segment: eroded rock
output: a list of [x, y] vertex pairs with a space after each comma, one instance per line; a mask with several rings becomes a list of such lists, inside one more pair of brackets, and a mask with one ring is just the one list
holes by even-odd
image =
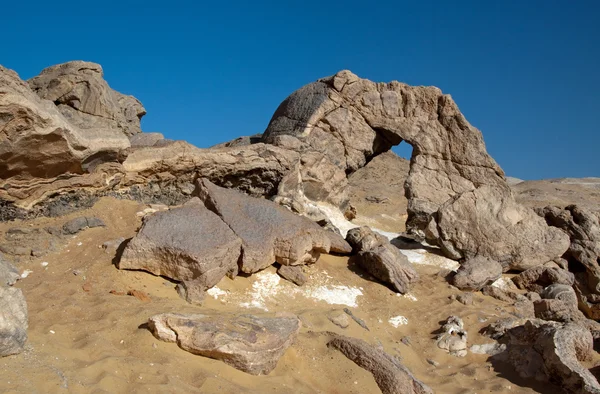
[[441, 328], [440, 333], [437, 338], [437, 344], [438, 348], [442, 349], [455, 356], [459, 357], [463, 357], [467, 355], [467, 332], [464, 328], [464, 323], [458, 316], [450, 316]]
[[413, 376], [411, 372], [395, 358], [384, 351], [370, 345], [366, 342], [360, 339], [348, 337], [340, 335], [336, 335], [328, 342], [328, 346], [338, 350], [359, 366], [372, 373], [375, 380], [383, 394], [432, 394], [433, 392], [430, 388]]
[[300, 320], [296, 317], [263, 317], [250, 315], [228, 316], [185, 315], [166, 313], [152, 316], [148, 322], [149, 327], [155, 337], [167, 342], [175, 342], [183, 349], [191, 353], [220, 360], [235, 368], [253, 375], [265, 375], [271, 372], [276, 366], [279, 359], [292, 344], [301, 326]]
[[27, 339], [28, 319], [28, 314], [26, 302], [21, 289], [5, 286], [0, 283], [0, 357], [7, 356], [20, 353], [24, 350], [24, 346]]
[[472, 259], [470, 259], [461, 264], [455, 275], [452, 279], [452, 284], [462, 290], [478, 291], [482, 289], [483, 287], [492, 283], [502, 276], [502, 266], [497, 262], [481, 256], [479, 256]]
[[372, 231], [369, 227], [364, 226], [349, 230], [346, 239], [353, 249], [357, 254], [355, 258], [359, 265], [374, 277], [387, 284], [390, 284], [395, 291], [405, 294], [409, 292], [410, 284], [418, 280], [418, 275], [406, 257], [394, 246], [390, 243], [388, 239]]

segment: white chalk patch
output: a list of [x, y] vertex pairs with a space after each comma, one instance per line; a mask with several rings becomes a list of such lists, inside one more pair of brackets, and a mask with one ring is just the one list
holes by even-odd
[[54, 330], [50, 330], [49, 331], [51, 334], [55, 334], [55, 331]]
[[326, 302], [329, 304], [340, 305], [344, 305], [352, 307], [357, 307], [357, 297], [364, 294], [357, 288], [340, 285], [330, 285], [328, 286], [320, 286], [313, 289], [307, 288], [304, 292], [306, 297]]
[[418, 301], [416, 297], [410, 293], [404, 294], [397, 293], [397, 296], [400, 296], [414, 302]]
[[26, 278], [32, 273], [34, 272], [30, 270], [24, 270], [22, 274], [21, 273], [21, 278]]
[[515, 290], [516, 288], [513, 281], [509, 278], [507, 277], [501, 277], [494, 282], [493, 281], [492, 286], [499, 288], [503, 290]]
[[77, 246], [81, 246], [82, 244], [82, 242], [78, 242], [77, 245]]
[[447, 269], [455, 271], [460, 267], [459, 263], [455, 261], [439, 255], [431, 253], [424, 249], [401, 249], [400, 252], [406, 256], [411, 263], [424, 265], [435, 266], [443, 269]]
[[278, 291], [278, 285], [280, 281], [280, 276], [275, 273], [267, 272], [263, 271], [256, 274], [255, 277], [255, 281], [252, 286], [252, 290], [249, 295], [251, 301], [240, 304], [240, 306], [249, 308], [252, 307], [262, 309], [268, 312], [268, 309], [265, 304], [267, 299], [271, 296], [275, 296]]
[[42, 262], [41, 265], [43, 267], [47, 267], [49, 263], [47, 262]]
[[216, 299], [217, 299], [221, 296], [223, 296], [227, 295], [227, 292], [215, 286], [206, 291], [206, 293]]
[[406, 325], [408, 324], [408, 320], [406, 317], [402, 316], [397, 316], [390, 318], [388, 321], [390, 324], [396, 328], [397, 328], [401, 325]]

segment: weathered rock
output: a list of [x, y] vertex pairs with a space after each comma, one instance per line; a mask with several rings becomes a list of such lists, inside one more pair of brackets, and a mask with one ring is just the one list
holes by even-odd
[[463, 357], [467, 355], [467, 332], [464, 328], [463, 320], [456, 316], [450, 316], [442, 327], [440, 333], [437, 338], [437, 344], [438, 348], [442, 349], [455, 356], [459, 357]]
[[39, 96], [54, 103], [62, 114], [72, 124], [84, 130], [95, 129], [109, 129], [117, 131], [129, 136], [140, 132], [140, 120], [146, 113], [141, 103], [132, 96], [127, 96], [111, 89], [103, 78], [103, 68], [98, 64], [80, 61], [73, 61], [46, 68], [37, 76], [28, 81], [29, 86]]
[[130, 136], [130, 143], [132, 148], [149, 147], [154, 146], [160, 141], [164, 141], [164, 137], [163, 134], [154, 132], [155, 133], [150, 133], [140, 132]]
[[560, 268], [544, 266], [538, 266], [527, 270], [512, 278], [513, 281], [518, 288], [532, 291], [540, 293], [547, 286], [554, 284], [562, 284], [572, 286], [574, 282], [574, 275], [570, 272]]
[[479, 256], [472, 259], [470, 259], [461, 264], [456, 274], [452, 279], [452, 284], [462, 290], [479, 291], [485, 286], [490, 284], [502, 276], [502, 266], [497, 262], [481, 256]]
[[0, 283], [0, 357], [17, 354], [23, 351], [25, 343], [27, 339], [28, 319], [27, 305], [21, 289], [5, 286]]
[[149, 319], [148, 326], [156, 338], [169, 342], [175, 342], [183, 349], [195, 354], [220, 360], [235, 368], [253, 375], [261, 375], [270, 373], [276, 366], [279, 359], [292, 344], [301, 326], [300, 320], [296, 317], [262, 317], [250, 315], [228, 316], [184, 315], [167, 313], [153, 316]]
[[388, 239], [372, 231], [369, 227], [364, 226], [349, 230], [346, 239], [353, 249], [357, 254], [355, 258], [360, 266], [376, 278], [387, 284], [390, 284], [395, 291], [405, 294], [409, 291], [410, 284], [418, 280], [418, 275], [406, 257], [394, 246], [390, 243]]
[[300, 152], [304, 160], [295, 177], [279, 195], [297, 201], [299, 205], [307, 205], [303, 198], [313, 201], [325, 201], [344, 208], [347, 197], [347, 187], [338, 181], [339, 188], [329, 186], [330, 179], [342, 179], [342, 174], [355, 172], [373, 157], [404, 140], [413, 146], [410, 173], [405, 185], [408, 202], [408, 230], [440, 246], [448, 257], [468, 259], [480, 255], [494, 259], [508, 268], [525, 269], [559, 257], [567, 249], [566, 237], [548, 226], [531, 211], [516, 203], [502, 171], [486, 152], [481, 133], [467, 122], [452, 99], [434, 87], [413, 87], [397, 82], [379, 84], [360, 78], [348, 71], [342, 71], [331, 77], [325, 78], [299, 89], [280, 104], [263, 136], [263, 141]]
[[550, 320], [562, 322], [566, 322], [577, 319], [583, 319], [583, 315], [578, 310], [578, 301], [577, 296], [574, 290], [571, 286], [562, 284], [554, 284], [545, 288], [540, 294], [543, 299], [534, 302], [535, 313], [535, 317], [545, 320]]
[[412, 375], [412, 373], [395, 358], [384, 351], [370, 345], [366, 342], [360, 339], [348, 337], [340, 335], [336, 335], [328, 343], [328, 347], [335, 348], [359, 366], [372, 373], [375, 380], [383, 394], [430, 394], [434, 392], [431, 389]]
[[328, 319], [334, 324], [341, 328], [346, 328], [350, 325], [349, 315], [342, 311], [337, 310], [333, 312], [328, 315]]
[[593, 351], [593, 339], [588, 329], [576, 323], [564, 323], [548, 322], [535, 319], [528, 321], [523, 325], [508, 330], [503, 339], [507, 346], [507, 352], [494, 356], [501, 360], [505, 360], [512, 364], [518, 374], [523, 378], [536, 379], [543, 381], [549, 381], [556, 384], [568, 393], [595, 394], [600, 393], [600, 386], [592, 373], [579, 363], [591, 358]]
[[278, 274], [285, 279], [286, 279], [299, 286], [304, 285], [308, 279], [306, 275], [305, 275], [301, 266], [291, 266], [281, 265], [277, 270]]
[[94, 217], [77, 217], [67, 222], [63, 225], [62, 230], [63, 234], [72, 235], [77, 233], [87, 228], [102, 227], [106, 227], [105, 223], [101, 219]]
[[236, 271], [242, 242], [220, 218], [205, 207], [199, 199], [193, 199], [182, 207], [166, 211], [159, 212], [147, 218], [137, 235], [127, 244], [118, 264], [119, 269], [139, 269], [180, 281], [194, 281], [194, 285], [205, 290], [215, 285], [229, 272]]
[[253, 135], [238, 137], [233, 140], [218, 144], [210, 147], [212, 148], [210, 149], [221, 148], [236, 147], [245, 146], [261, 142], [262, 133]]
[[265, 268], [276, 262], [282, 265], [301, 265], [315, 262], [322, 253], [329, 253], [331, 242], [328, 234], [334, 234], [323, 229], [315, 223], [303, 217], [297, 215], [271, 201], [251, 197], [235, 191], [218, 187], [206, 179], [199, 179], [197, 185], [197, 194], [204, 202], [206, 207], [218, 215], [233, 231], [242, 241], [242, 255], [240, 261], [240, 270], [246, 273], [253, 273]]
[[9, 262], [3, 257], [0, 252], [0, 286], [11, 286], [17, 282], [20, 278], [19, 271]]
[[[101, 127], [83, 129], [66, 118], [51, 101], [41, 99], [32, 91], [27, 83], [21, 80], [15, 72], [0, 66], [0, 129], [4, 130], [0, 138], [0, 180], [9, 180], [10, 188], [15, 189], [12, 200], [25, 198], [23, 193], [18, 193], [16, 189], [31, 188], [32, 179], [39, 178], [46, 179], [63, 175], [63, 182], [73, 174], [83, 174], [92, 162], [115, 161], [122, 150], [129, 147], [129, 139], [120, 129]], [[85, 89], [86, 84], [80, 84], [81, 89]], [[62, 86], [55, 86], [59, 91]]]

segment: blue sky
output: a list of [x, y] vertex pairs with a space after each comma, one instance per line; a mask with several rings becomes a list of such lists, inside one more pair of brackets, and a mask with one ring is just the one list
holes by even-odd
[[263, 131], [279, 103], [290, 93], [305, 84], [345, 68], [374, 81], [397, 80], [416, 85], [434, 85], [451, 94], [469, 121], [483, 132], [488, 150], [509, 175], [527, 179], [574, 176], [600, 176], [600, 130], [598, 125], [600, 85], [600, 1], [408, 1], [231, 1], [227, 2], [157, 1], [49, 2], [45, 1], [5, 1], [0, 29], [3, 39], [0, 64], [17, 71], [24, 78], [31, 78], [47, 66], [71, 60], [86, 60], [101, 63], [111, 87], [141, 99], [148, 112], [142, 123], [145, 131], [159, 131], [169, 138], [184, 139], [200, 147]]

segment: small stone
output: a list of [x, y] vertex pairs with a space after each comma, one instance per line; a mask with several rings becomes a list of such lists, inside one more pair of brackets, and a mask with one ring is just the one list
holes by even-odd
[[341, 328], [346, 328], [348, 327], [350, 323], [348, 315], [340, 311], [336, 311], [330, 314], [329, 313], [328, 319], [334, 324], [340, 327]]
[[435, 367], [438, 367], [440, 365], [437, 361], [430, 359], [425, 360], [431, 365]]
[[473, 293], [460, 293], [456, 298], [457, 301], [465, 305], [472, 305], [473, 303]]
[[280, 276], [284, 278], [299, 286], [301, 286], [305, 284], [308, 278], [304, 273], [302, 266], [292, 266], [282, 265], [278, 268], [277, 272]]
[[151, 298], [144, 292], [137, 290], [132, 289], [127, 292], [127, 295], [132, 296], [143, 302], [150, 302], [151, 300]]

